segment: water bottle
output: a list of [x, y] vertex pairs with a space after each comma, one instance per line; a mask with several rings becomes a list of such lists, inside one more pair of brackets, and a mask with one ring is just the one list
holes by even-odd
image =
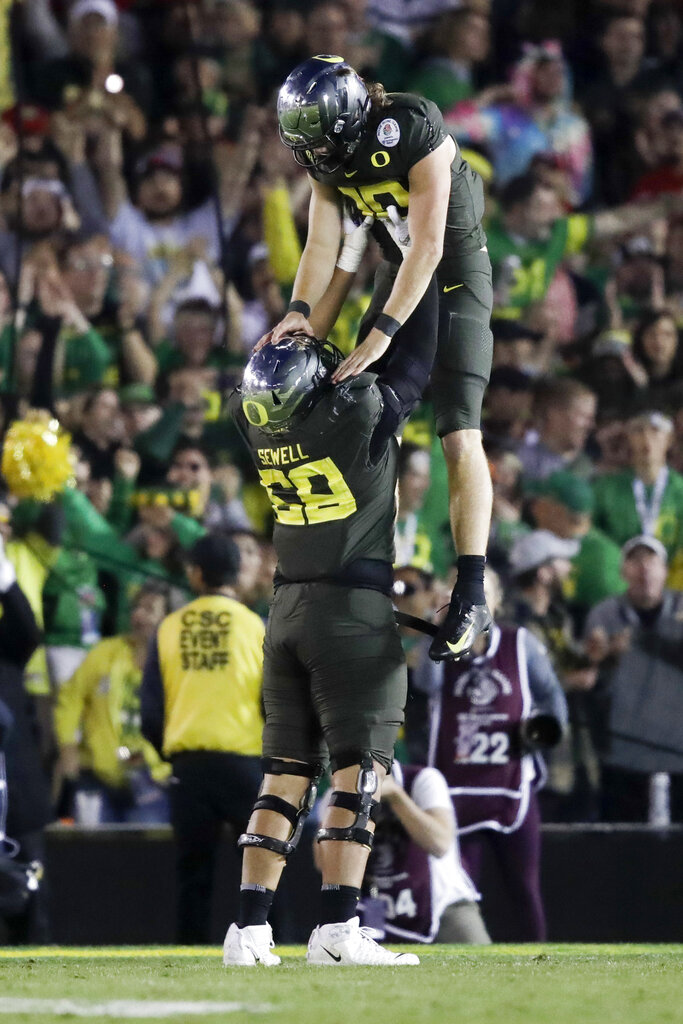
[[656, 772], [650, 775], [649, 788], [649, 798], [648, 821], [652, 827], [665, 827], [671, 824], [670, 807], [670, 775], [666, 772]]

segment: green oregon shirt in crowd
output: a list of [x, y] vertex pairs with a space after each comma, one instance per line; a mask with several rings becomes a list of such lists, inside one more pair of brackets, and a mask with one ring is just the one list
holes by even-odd
[[[154, 350], [160, 376], [165, 376], [174, 371], [187, 368], [188, 364], [186, 359], [181, 350], [169, 339], [163, 339]], [[244, 360], [241, 354], [232, 353], [224, 348], [215, 345], [209, 353], [203, 367], [218, 369], [243, 368]]]
[[[187, 586], [185, 579], [171, 577], [160, 562], [142, 557], [133, 546], [121, 540], [116, 531], [95, 509], [84, 494], [73, 488], [66, 488], [59, 498], [64, 510], [64, 529], [58, 544], [58, 553], [44, 587], [46, 644], [90, 647], [96, 638], [93, 634], [105, 609], [106, 597], [100, 585], [99, 572], [109, 573], [117, 582], [116, 598], [108, 603], [115, 632], [124, 632], [129, 626], [130, 601], [141, 584], [150, 578], [161, 580], [182, 588]], [[13, 512], [13, 527], [24, 534], [40, 515], [41, 506], [38, 502], [22, 501]], [[201, 525], [183, 516], [176, 516], [172, 525], [181, 546], [188, 546], [205, 531]], [[91, 609], [95, 616], [83, 614]]]
[[369, 451], [372, 434], [382, 414], [383, 400], [373, 374], [363, 373], [344, 384], [336, 386], [323, 395], [305, 419], [283, 434], [269, 434], [248, 422], [242, 407], [241, 394], [234, 390], [228, 405], [244, 438], [273, 507], [275, 521], [273, 535], [280, 573], [289, 580], [306, 581], [333, 576], [358, 559], [372, 559], [392, 564], [394, 557], [393, 539], [398, 442], [392, 436], [374, 464], [370, 459]]
[[402, 440], [418, 446], [430, 452], [430, 484], [418, 515], [419, 530], [429, 538], [431, 567], [435, 575], [445, 578], [457, 559], [450, 526], [448, 475], [441, 442], [435, 431], [433, 406], [430, 400], [423, 400], [408, 420], [402, 433]]
[[563, 589], [565, 598], [572, 607], [583, 611], [587, 611], [605, 598], [621, 593], [627, 588], [621, 574], [621, 552], [619, 547], [599, 529], [592, 527], [582, 539], [579, 551], [572, 561], [572, 569]]
[[[57, 395], [68, 397], [103, 381], [107, 369], [111, 361], [111, 353], [106, 343], [93, 327], [83, 333], [77, 333], [63, 328], [62, 335], [64, 343], [64, 363], [60, 380], [55, 381], [55, 390]], [[0, 332], [0, 393], [11, 390], [17, 385], [11, 369], [16, 364], [16, 346], [19, 342], [14, 339], [14, 328], [7, 324]]]
[[[595, 478], [593, 482], [595, 501], [594, 523], [599, 527], [621, 547], [628, 539], [645, 532], [637, 510], [634, 492], [634, 473], [630, 470]], [[669, 470], [666, 486], [663, 492], [654, 530], [654, 534], [666, 548], [669, 560], [669, 585], [676, 589], [683, 589], [683, 476], [673, 470]], [[645, 488], [646, 500], [651, 501], [653, 488]]]
[[425, 97], [434, 102], [441, 111], [446, 111], [456, 104], [474, 95], [475, 89], [471, 81], [459, 76], [453, 69], [451, 62], [445, 59], [434, 58], [417, 67], [410, 77], [407, 86], [409, 91]]
[[496, 218], [487, 224], [488, 248], [493, 270], [494, 287], [497, 294], [503, 294], [502, 305], [498, 299], [494, 316], [510, 319], [519, 319], [527, 306], [544, 298], [559, 265], [566, 256], [580, 252], [591, 238], [593, 229], [593, 218], [583, 214], [573, 214], [555, 221], [551, 228], [548, 238], [544, 240], [525, 240], [509, 234], [500, 218]]

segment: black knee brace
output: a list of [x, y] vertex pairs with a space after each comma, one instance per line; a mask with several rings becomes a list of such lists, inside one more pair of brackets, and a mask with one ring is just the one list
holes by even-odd
[[291, 762], [276, 758], [262, 758], [263, 774], [281, 775], [285, 774], [308, 778], [309, 784], [297, 808], [287, 801], [275, 795], [269, 794], [259, 795], [253, 807], [254, 811], [261, 809], [268, 810], [281, 814], [290, 822], [292, 829], [288, 840], [281, 840], [265, 835], [247, 832], [242, 834], [238, 840], [238, 847], [260, 847], [285, 857], [289, 856], [298, 844], [305, 821], [315, 802], [318, 786], [324, 767], [320, 764], [307, 765], [301, 762]]
[[371, 755], [367, 753], [361, 757], [360, 762], [356, 793], [334, 791], [330, 798], [330, 806], [339, 806], [356, 813], [356, 817], [352, 825], [344, 828], [336, 827], [318, 829], [316, 836], [316, 842], [331, 840], [336, 841], [350, 841], [372, 848], [374, 835], [367, 827], [370, 820], [374, 821], [379, 802], [372, 799], [378, 787], [378, 780]]

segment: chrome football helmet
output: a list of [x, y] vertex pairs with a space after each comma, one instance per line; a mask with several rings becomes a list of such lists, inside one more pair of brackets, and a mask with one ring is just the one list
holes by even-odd
[[356, 150], [366, 123], [371, 103], [367, 88], [355, 71], [340, 57], [329, 55], [317, 55], [297, 66], [286, 79], [279, 92], [277, 106], [280, 138], [285, 145], [293, 151], [296, 161], [304, 166], [332, 174], [347, 162]]
[[274, 434], [288, 431], [306, 416], [330, 382], [330, 375], [343, 359], [337, 347], [302, 334], [286, 335], [278, 344], [268, 344], [252, 355], [246, 367], [240, 388], [243, 412], [248, 422], [267, 433]]

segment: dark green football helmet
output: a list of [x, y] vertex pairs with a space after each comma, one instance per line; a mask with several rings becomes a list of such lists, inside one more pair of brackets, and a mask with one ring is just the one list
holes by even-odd
[[302, 334], [286, 335], [278, 344], [268, 344], [252, 355], [246, 367], [240, 389], [244, 414], [249, 423], [269, 434], [285, 433], [306, 416], [330, 382], [330, 375], [343, 359], [337, 347]]
[[353, 69], [340, 57], [324, 54], [313, 57], [296, 67], [287, 78], [279, 91], [277, 107], [280, 137], [283, 143], [293, 151], [296, 161], [303, 165], [331, 173], [346, 163], [357, 147], [367, 120], [370, 107], [370, 99], [367, 88]]

